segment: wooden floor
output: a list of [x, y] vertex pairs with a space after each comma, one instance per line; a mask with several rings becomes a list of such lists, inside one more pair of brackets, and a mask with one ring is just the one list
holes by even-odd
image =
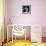
[[11, 42], [13, 41], [11, 41], [7, 43], [6, 43], [2, 46], [31, 46], [31, 42], [29, 41], [20, 40], [16, 40], [16, 41]]
[[27, 40], [28, 41], [22, 40], [17, 40], [15, 41], [16, 40], [12, 41], [14, 42], [10, 41], [9, 42], [4, 44], [3, 46], [46, 46], [46, 37], [42, 37], [42, 42], [44, 43], [31, 43], [31, 41]]
[[42, 37], [42, 42], [46, 42], [46, 37]]
[[30, 41], [18, 40], [14, 41], [16, 40], [12, 41], [14, 42], [10, 41], [9, 42], [4, 44], [3, 46], [46, 46], [46, 43], [31, 43]]

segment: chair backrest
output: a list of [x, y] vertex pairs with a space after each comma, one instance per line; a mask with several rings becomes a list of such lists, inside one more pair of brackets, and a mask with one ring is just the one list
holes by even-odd
[[25, 32], [23, 28], [23, 26], [19, 25], [15, 25], [12, 30], [13, 32], [12, 31], [13, 35], [17, 36], [21, 36], [24, 35], [24, 31]]

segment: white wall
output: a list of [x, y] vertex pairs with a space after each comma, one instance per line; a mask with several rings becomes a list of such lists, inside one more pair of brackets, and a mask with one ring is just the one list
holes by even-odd
[[4, 40], [3, 39], [2, 35], [3, 37], [3, 31], [2, 33], [3, 29], [2, 31], [3, 27], [2, 28], [3, 24], [3, 0], [0, 0], [0, 41]]
[[[11, 24], [12, 21], [12, 24], [38, 24], [42, 25], [43, 37], [46, 36], [46, 32], [45, 34], [46, 30], [46, 0], [7, 0], [7, 9], [8, 7], [7, 12], [7, 14], [8, 18], [7, 16], [8, 22], [8, 24]], [[22, 14], [22, 6], [25, 5], [31, 5], [31, 14]], [[10, 21], [9, 19], [10, 16]]]

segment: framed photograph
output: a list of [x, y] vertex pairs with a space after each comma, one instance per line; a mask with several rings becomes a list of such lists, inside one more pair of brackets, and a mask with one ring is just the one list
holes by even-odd
[[31, 14], [31, 5], [23, 5], [22, 8], [22, 13], [25, 14]]

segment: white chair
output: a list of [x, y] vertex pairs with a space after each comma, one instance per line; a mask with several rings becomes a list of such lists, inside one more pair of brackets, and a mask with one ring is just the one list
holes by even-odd
[[[19, 25], [18, 26], [16, 25], [15, 24], [12, 30], [12, 43], [13, 41], [13, 36], [15, 36], [15, 40], [16, 40], [16, 36], [23, 36], [25, 32], [23, 28], [23, 26]], [[16, 27], [16, 28], [15, 29], [15, 27]], [[19, 28], [19, 29], [18, 30], [18, 28]], [[21, 29], [21, 30], [20, 31], [20, 29]]]

